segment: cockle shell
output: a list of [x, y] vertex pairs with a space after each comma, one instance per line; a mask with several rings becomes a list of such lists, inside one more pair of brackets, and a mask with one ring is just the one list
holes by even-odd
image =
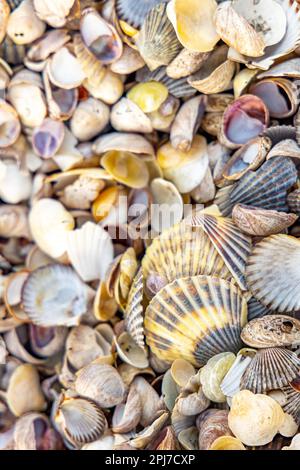
[[45, 398], [40, 387], [39, 375], [35, 367], [29, 364], [22, 364], [15, 369], [10, 379], [7, 391], [7, 398], [8, 406], [15, 416], [20, 416], [30, 411], [42, 411], [47, 407]]
[[153, 71], [149, 71], [148, 67], [144, 67], [136, 73], [136, 80], [139, 82], [143, 82], [156, 81], [161, 83], [168, 88], [169, 92], [173, 97], [180, 98], [185, 98], [190, 97], [196, 94], [196, 90], [192, 86], [187, 83], [187, 78], [174, 79], [169, 77], [166, 72], [166, 67], [160, 67]]
[[254, 446], [264, 445], [272, 441], [283, 423], [285, 418], [283, 410], [277, 402], [268, 396], [260, 394], [256, 395], [247, 390], [242, 390], [233, 397], [232, 404], [228, 417], [228, 423], [231, 430], [237, 438], [247, 445]]
[[228, 106], [224, 113], [223, 118], [221, 131], [219, 136], [221, 143], [230, 148], [235, 149], [246, 143], [251, 139], [255, 138], [265, 130], [269, 122], [269, 113], [267, 108], [263, 101], [256, 96], [248, 94], [250, 95], [243, 95], [235, 100], [233, 103]]
[[[242, 326], [246, 320], [246, 303], [238, 288], [224, 280], [207, 276], [198, 276], [190, 278], [179, 279], [163, 288], [152, 300], [146, 310], [144, 323], [147, 342], [152, 351], [155, 354], [169, 362], [181, 357], [196, 365], [203, 365], [213, 356], [225, 350], [235, 352], [239, 351], [240, 341], [239, 337]], [[213, 311], [217, 308], [222, 311], [222, 319], [213, 318]], [[230, 310], [228, 302], [234, 302]], [[213, 337], [223, 339], [214, 342]], [[210, 309], [204, 306], [209, 301]]]
[[40, 268], [30, 274], [23, 288], [22, 297], [22, 303], [25, 311], [30, 319], [37, 325], [46, 327], [50, 326], [61, 325], [72, 326], [78, 323], [79, 319], [87, 311], [87, 291], [86, 287], [72, 269], [65, 266], [55, 264]]
[[264, 237], [282, 232], [296, 222], [298, 216], [294, 214], [288, 214], [281, 212], [256, 208], [252, 206], [246, 206], [238, 203], [234, 208], [232, 213], [232, 217], [237, 226], [245, 233], [252, 236], [262, 236]]
[[124, 45], [123, 50], [122, 56], [115, 62], [111, 64], [110, 69], [115, 73], [123, 75], [130, 74], [137, 71], [145, 65], [145, 63], [138, 51], [128, 46]]
[[79, 371], [75, 383], [75, 389], [79, 395], [90, 399], [96, 402], [100, 406], [106, 408], [110, 408], [120, 404], [123, 400], [125, 392], [125, 388], [122, 380], [116, 369], [109, 365], [93, 364], [89, 364]]
[[121, 76], [113, 72], [108, 68], [103, 72], [105, 72], [103, 78], [100, 74], [101, 78], [100, 83], [95, 83], [95, 78], [100, 76], [98, 74], [87, 77], [83, 84], [85, 88], [94, 98], [102, 100], [105, 104], [111, 105], [115, 104], [122, 96], [124, 92], [124, 84]]
[[135, 388], [132, 384], [128, 393], [127, 399], [125, 404], [121, 404], [116, 407], [113, 415], [112, 422], [112, 429], [114, 433], [125, 433], [134, 430], [138, 424], [141, 418], [142, 410], [142, 405], [140, 397]]
[[112, 132], [99, 137], [95, 142], [93, 146], [93, 150], [97, 155], [101, 155], [105, 153], [113, 150], [117, 151], [130, 152], [137, 155], [142, 154], [154, 156], [154, 149], [150, 142], [146, 138], [141, 135], [132, 133], [128, 133]]
[[249, 171], [238, 181], [233, 185], [220, 189], [215, 198], [215, 202], [224, 216], [230, 216], [235, 205], [238, 204], [248, 205], [267, 210], [272, 210], [288, 212], [287, 201], [287, 190], [291, 188], [296, 181], [297, 177], [296, 167], [290, 158], [278, 157], [268, 160], [255, 171]]
[[[183, 216], [183, 200], [175, 185], [161, 178], [155, 178], [151, 183], [151, 192], [153, 196], [153, 204], [151, 218], [151, 227], [158, 233], [160, 233], [174, 225], [180, 222]], [[162, 211], [166, 210], [169, 212], [162, 216]]]
[[150, 113], [158, 110], [168, 97], [168, 90], [166, 86], [161, 83], [157, 81], [151, 81], [147, 82], [142, 82], [136, 85], [127, 93], [127, 97], [137, 105], [139, 106], [141, 110], [145, 113]]
[[59, 28], [65, 25], [68, 16], [76, 0], [33, 0], [34, 7], [37, 14], [40, 19], [46, 22], [51, 26], [55, 28]]
[[256, 393], [264, 393], [267, 391], [279, 389], [286, 385], [298, 376], [300, 368], [300, 361], [295, 353], [286, 349], [274, 347], [270, 348], [258, 350], [256, 354], [242, 376], [240, 384], [241, 390], [246, 389]]
[[299, 279], [298, 260], [300, 253], [300, 244], [297, 238], [285, 235], [275, 235], [266, 238], [257, 244], [249, 258], [246, 273], [247, 282], [252, 293], [262, 304], [273, 310], [284, 313], [298, 310], [300, 305], [300, 300], [296, 287]]
[[300, 321], [294, 318], [288, 316], [275, 314], [277, 315], [270, 315], [250, 321], [243, 329], [241, 336], [243, 342], [252, 347], [261, 349], [279, 347], [288, 347], [294, 345], [298, 345], [300, 340]]
[[64, 206], [60, 202], [46, 198], [36, 202], [31, 209], [29, 216], [29, 220], [30, 230], [35, 241], [40, 248], [40, 249], [53, 258], [58, 258], [65, 253], [67, 246], [67, 232], [72, 230], [74, 227], [74, 220], [71, 214], [65, 210]]
[[136, 275], [133, 281], [131, 288], [129, 292], [125, 314], [125, 323], [126, 329], [130, 334], [135, 341], [138, 346], [143, 349], [145, 347], [144, 340], [143, 315], [143, 308], [142, 304], [143, 298], [143, 280], [142, 269], [140, 269]]
[[124, 332], [117, 338], [115, 338], [115, 344], [118, 355], [124, 362], [140, 369], [146, 369], [149, 365], [148, 355], [146, 350], [141, 348], [137, 345], [135, 340], [126, 332]]
[[214, 15], [217, 8], [217, 4], [215, 0], [201, 0], [201, 4], [194, 0], [172, 0], [168, 3], [167, 10], [167, 14], [177, 34], [178, 39], [185, 48], [195, 52], [207, 52], [212, 50], [220, 38], [215, 28], [214, 21]]
[[113, 246], [112, 241], [108, 233], [101, 227], [91, 222], [87, 222], [83, 227], [74, 231], [69, 231], [67, 235], [67, 245], [66, 250], [71, 263], [82, 279], [86, 282], [98, 279], [102, 279], [103, 280], [108, 267], [113, 260]]
[[29, 332], [30, 346], [35, 355], [44, 358], [48, 358], [53, 356], [61, 351], [64, 347], [68, 331], [66, 327], [62, 326], [59, 326], [51, 328], [45, 328], [30, 324], [29, 327]]
[[135, 40], [137, 46], [140, 53], [150, 70], [154, 70], [163, 65], [168, 65], [173, 60], [180, 50], [181, 46], [177, 38], [171, 23], [168, 18], [166, 12], [166, 3], [160, 3], [152, 8], [147, 14], [141, 29]]
[[300, 420], [300, 403], [299, 376], [288, 385], [283, 387], [282, 387], [281, 391], [284, 395], [284, 402], [282, 406], [284, 410], [288, 415], [292, 416], [295, 421], [299, 426]]
[[131, 188], [140, 189], [146, 187], [149, 180], [149, 172], [145, 161], [133, 153], [124, 151], [108, 151], [103, 156], [101, 160], [101, 164], [110, 175], [114, 177], [115, 180]]
[[240, 53], [248, 56], [257, 57], [262, 56], [266, 45], [263, 37], [261, 37], [251, 24], [241, 15], [235, 10], [235, 3], [231, 2], [225, 2], [218, 6], [214, 18], [217, 32], [221, 38], [227, 45], [232, 47]]
[[80, 445], [97, 440], [103, 433], [106, 427], [106, 419], [104, 414], [100, 407], [95, 403], [88, 399], [77, 397], [62, 397], [54, 420], [61, 426], [63, 431], [70, 441]]
[[202, 93], [209, 94], [220, 93], [228, 89], [236, 69], [236, 64], [233, 62], [227, 59], [228, 47], [223, 45], [213, 51], [205, 62], [205, 66], [201, 67], [199, 71], [192, 75], [188, 79], [188, 83]]
[[43, 79], [47, 103], [49, 112], [49, 116], [53, 119], [64, 121], [70, 119], [74, 112], [76, 108], [78, 100], [79, 95], [78, 88], [74, 89], [68, 90], [54, 86], [49, 79], [48, 73], [45, 70], [43, 73]]
[[8, 20], [7, 29], [7, 34], [14, 42], [16, 44], [22, 45], [31, 43], [42, 36], [46, 29], [46, 24], [38, 18], [35, 11], [32, 0], [23, 0], [20, 4], [11, 14]]
[[299, 216], [300, 214], [300, 190], [298, 189], [289, 194], [287, 200], [289, 207], [291, 211]]
[[31, 194], [32, 190], [32, 177], [30, 173], [26, 170], [22, 170], [17, 162], [11, 159], [3, 160], [3, 158], [0, 162], [0, 196], [2, 200], [6, 203], [11, 204], [17, 204], [29, 198]]

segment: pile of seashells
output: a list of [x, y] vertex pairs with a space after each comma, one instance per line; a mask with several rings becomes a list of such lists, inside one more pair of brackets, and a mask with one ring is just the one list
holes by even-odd
[[296, 0], [105, 0], [0, 0], [0, 450], [183, 450], [300, 450], [300, 177], [300, 6]]

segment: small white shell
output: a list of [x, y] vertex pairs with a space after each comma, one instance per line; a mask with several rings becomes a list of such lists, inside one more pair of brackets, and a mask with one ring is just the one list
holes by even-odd
[[110, 113], [109, 107], [105, 104], [100, 101], [93, 98], [89, 98], [88, 100], [81, 102], [75, 111], [72, 118], [70, 123], [72, 132], [76, 138], [82, 141], [88, 141], [92, 139], [102, 132], [109, 123]]
[[39, 18], [48, 23], [51, 27], [58, 28], [64, 26], [67, 18], [76, 0], [33, 0], [35, 10]]
[[53, 55], [51, 59], [48, 60], [47, 66], [47, 71], [51, 82], [59, 88], [68, 89], [76, 88], [82, 84], [86, 77], [78, 60], [66, 47], [63, 47]]
[[156, 178], [151, 183], [151, 192], [153, 196], [153, 201], [151, 217], [151, 227], [158, 233], [160, 233], [174, 225], [180, 222], [183, 216], [183, 200], [178, 190], [174, 184], [161, 178]]
[[34, 9], [32, 0], [23, 0], [20, 4], [11, 14], [8, 21], [7, 29], [7, 33], [9, 37], [13, 40], [15, 44], [22, 45], [31, 43], [35, 40], [42, 36], [46, 29], [46, 24], [38, 18], [36, 14]]

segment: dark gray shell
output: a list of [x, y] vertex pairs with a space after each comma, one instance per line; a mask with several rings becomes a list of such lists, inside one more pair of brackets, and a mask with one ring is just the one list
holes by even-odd
[[269, 314], [273, 312], [272, 311], [261, 303], [254, 297], [251, 297], [248, 302], [248, 321], [250, 321], [256, 318], [259, 318]]
[[[134, 28], [139, 29], [142, 25], [149, 11], [154, 7], [160, 3], [166, 3], [170, 0], [116, 0], [116, 11], [119, 19], [126, 22]], [[19, 1], [17, 0], [11, 0], [14, 1]]]
[[250, 171], [246, 174], [236, 183], [229, 188], [227, 187], [220, 189], [215, 199], [215, 202], [224, 216], [230, 216], [235, 205], [240, 204], [250, 205], [260, 208], [288, 212], [287, 197], [287, 191], [294, 185], [297, 180], [297, 171], [295, 165], [290, 158], [276, 157], [265, 162], [260, 168], [255, 171]]
[[297, 424], [300, 426], [300, 390], [298, 390], [298, 387], [294, 387], [293, 384], [289, 384], [281, 389], [284, 394], [286, 399], [286, 403], [283, 406], [284, 411], [293, 417]]
[[241, 379], [240, 386], [241, 390], [246, 389], [251, 391], [254, 393], [263, 393], [271, 390], [275, 390], [287, 385], [298, 376], [300, 369], [300, 360], [294, 352], [283, 348], [270, 348], [258, 350], [255, 356], [245, 371]]
[[300, 189], [297, 189], [289, 194], [287, 199], [288, 205], [291, 211], [292, 212], [300, 216]]

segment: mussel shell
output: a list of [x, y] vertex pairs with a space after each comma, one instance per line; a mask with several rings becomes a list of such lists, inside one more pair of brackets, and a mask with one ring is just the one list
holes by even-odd
[[297, 377], [300, 369], [300, 361], [295, 353], [286, 349], [273, 347], [274, 348], [262, 349], [258, 350], [255, 356], [245, 371], [241, 379], [240, 386], [241, 389], [247, 389], [255, 393], [263, 393], [267, 391], [278, 389], [289, 384], [293, 379]]
[[[169, 362], [181, 357], [198, 366], [204, 365], [212, 356], [224, 351], [236, 352], [241, 348], [240, 335], [241, 329], [246, 320], [247, 310], [246, 302], [239, 289], [232, 284], [218, 278], [206, 276], [196, 276], [191, 278], [178, 279], [165, 287], [153, 298], [146, 310], [144, 323], [145, 327], [146, 341], [153, 353]], [[213, 313], [218, 310], [218, 317]]]

